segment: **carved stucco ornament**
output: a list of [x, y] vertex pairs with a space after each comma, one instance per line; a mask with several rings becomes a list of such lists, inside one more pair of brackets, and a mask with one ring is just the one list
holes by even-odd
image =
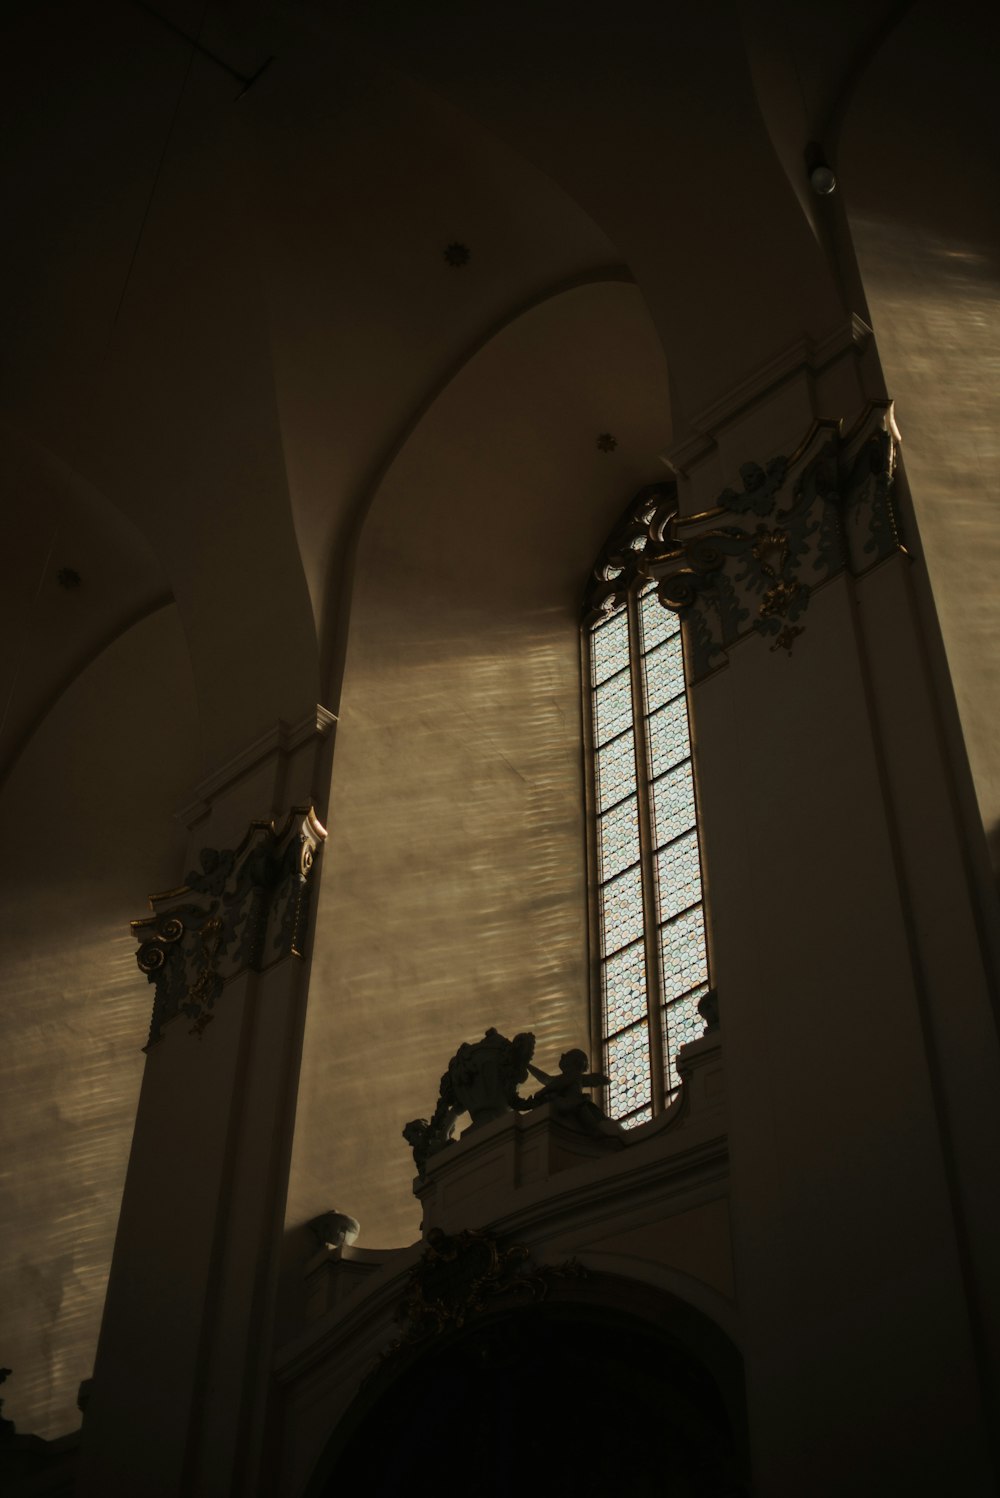
[[750, 462], [741, 468], [742, 490], [725, 489], [715, 510], [685, 519], [675, 517], [659, 548], [649, 546], [641, 570], [657, 580], [660, 602], [681, 614], [692, 681], [699, 680], [724, 664], [728, 647], [752, 631], [771, 640], [771, 648], [791, 651], [816, 588], [844, 572], [858, 577], [903, 548], [892, 496], [897, 451], [890, 406], [871, 406], [846, 435], [840, 423], [816, 422], [791, 458], [778, 456], [764, 468]]
[[487, 1230], [464, 1230], [451, 1235], [432, 1227], [420, 1260], [411, 1270], [394, 1318], [402, 1331], [380, 1357], [374, 1373], [398, 1353], [450, 1331], [457, 1331], [504, 1299], [521, 1298], [536, 1302], [545, 1299], [554, 1281], [585, 1278], [588, 1271], [573, 1258], [556, 1265], [536, 1264], [526, 1246], [515, 1243], [505, 1246]]
[[621, 604], [636, 573], [657, 580], [659, 601], [681, 616], [689, 680], [695, 683], [725, 664], [728, 647], [753, 632], [770, 640], [770, 649], [790, 651], [805, 629], [804, 618], [815, 589], [844, 572], [858, 577], [895, 553], [904, 553], [893, 498], [897, 436], [890, 403], [870, 404], [846, 434], [840, 421], [815, 421], [791, 457], [775, 456], [763, 466], [751, 461], [741, 467], [742, 489], [726, 488], [713, 509], [689, 517], [679, 516], [676, 485], [667, 482], [640, 490], [599, 558], [587, 596], [587, 623]]
[[327, 834], [312, 807], [295, 807], [279, 830], [272, 821], [254, 821], [236, 850], [202, 849], [199, 869], [189, 873], [183, 886], [150, 897], [151, 916], [130, 923], [138, 943], [137, 964], [156, 989], [147, 1048], [162, 1038], [163, 1024], [181, 1014], [192, 1021], [189, 1032], [201, 1035], [213, 1016], [214, 1006], [227, 981], [247, 970], [260, 971], [289, 956], [303, 956], [313, 861]]

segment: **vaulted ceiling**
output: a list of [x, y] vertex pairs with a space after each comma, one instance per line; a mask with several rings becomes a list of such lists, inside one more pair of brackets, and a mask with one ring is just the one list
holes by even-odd
[[[742, 6], [742, 33], [726, 8], [558, 4], [469, 7], [114, 0], [87, 7], [51, 0], [16, 6], [5, 49], [0, 158], [11, 233], [3, 238], [2, 412], [5, 501], [5, 716], [0, 742], [1, 775], [74, 674], [120, 631], [172, 595], [180, 608], [201, 702], [204, 762], [212, 765], [263, 726], [254, 684], [273, 681], [266, 719], [322, 695], [334, 699], [350, 554], [378, 480], [423, 413], [476, 350], [526, 309], [576, 281], [635, 278], [684, 398], [662, 429], [753, 362], [759, 345], [815, 316], [817, 295], [837, 304], [797, 183], [784, 175], [792, 143], [827, 119], [896, 7], [832, 3], [786, 12], [765, 0]], [[777, 237], [817, 274], [779, 285], [766, 268]], [[468, 246], [468, 264], [453, 267], [443, 253], [452, 241]], [[733, 234], [745, 245], [735, 272], [727, 245]], [[57, 582], [64, 568], [80, 574], [75, 590]], [[656, 449], [630, 457], [655, 469]], [[726, 309], [743, 307], [736, 334]]]

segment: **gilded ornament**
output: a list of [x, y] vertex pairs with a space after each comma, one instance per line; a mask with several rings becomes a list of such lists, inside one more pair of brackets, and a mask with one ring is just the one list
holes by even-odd
[[326, 833], [311, 807], [297, 807], [279, 830], [272, 822], [253, 822], [239, 847], [231, 850], [202, 849], [198, 865], [180, 887], [149, 898], [154, 914], [131, 925], [140, 942], [136, 963], [156, 989], [148, 1045], [162, 1038], [163, 1025], [180, 1014], [192, 1021], [190, 1032], [202, 1036], [227, 982], [245, 970], [259, 971], [289, 955], [303, 956], [313, 861]]
[[[680, 614], [691, 681], [696, 682], [725, 664], [728, 648], [752, 631], [771, 639], [771, 650], [790, 650], [804, 630], [803, 619], [815, 588], [845, 572], [857, 577], [894, 554], [904, 552], [893, 500], [896, 431], [889, 405], [869, 405], [845, 438], [841, 422], [815, 420], [791, 457], [775, 456], [763, 466], [750, 462], [741, 466], [742, 490], [724, 489], [715, 508], [690, 517], [679, 517], [676, 504], [662, 507], [640, 566], [641, 574], [657, 580], [660, 603]], [[634, 572], [615, 579], [616, 596], [624, 597]], [[758, 518], [754, 530], [742, 524], [720, 524], [726, 515], [736, 520]]]

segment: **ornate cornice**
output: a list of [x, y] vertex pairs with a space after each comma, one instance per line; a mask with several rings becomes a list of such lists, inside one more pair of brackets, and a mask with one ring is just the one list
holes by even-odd
[[338, 720], [335, 714], [320, 704], [315, 704], [315, 709], [293, 724], [279, 718], [274, 726], [251, 743], [243, 750], [192, 788], [173, 816], [191, 829], [210, 811], [213, 801], [228, 787], [276, 753], [290, 754], [313, 738], [324, 739], [331, 734]]
[[254, 821], [235, 850], [202, 849], [199, 870], [190, 872], [184, 885], [148, 897], [152, 915], [130, 923], [139, 946], [136, 956], [139, 968], [156, 987], [148, 1047], [161, 1039], [164, 1024], [181, 1014], [192, 1020], [189, 1033], [201, 1034], [212, 1019], [215, 1004], [226, 983], [246, 970], [261, 971], [289, 956], [303, 956], [313, 861], [327, 834], [311, 806], [295, 807], [279, 830], [273, 821]]
[[769, 392], [801, 371], [819, 374], [846, 353], [861, 354], [872, 336], [872, 329], [856, 314], [852, 313], [845, 322], [839, 324], [823, 337], [815, 340], [804, 336], [794, 341], [735, 385], [722, 397], [694, 415], [692, 425], [696, 431], [707, 434], [718, 430], [737, 418]]

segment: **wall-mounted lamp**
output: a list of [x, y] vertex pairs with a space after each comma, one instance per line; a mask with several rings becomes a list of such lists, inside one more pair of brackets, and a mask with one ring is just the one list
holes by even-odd
[[827, 161], [822, 147], [818, 142], [812, 141], [805, 148], [805, 161], [811, 187], [818, 196], [827, 196], [834, 192], [837, 184], [836, 175]]

